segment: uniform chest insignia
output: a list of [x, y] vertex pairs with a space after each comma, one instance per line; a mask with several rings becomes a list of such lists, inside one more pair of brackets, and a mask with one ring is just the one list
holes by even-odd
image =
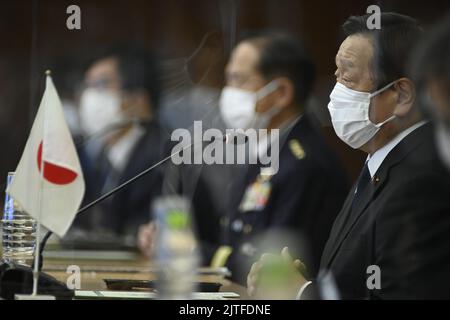
[[291, 151], [295, 158], [296, 158], [299, 160], [301, 160], [305, 158], [306, 154], [303, 147], [297, 139], [291, 139], [288, 144]]
[[272, 167], [261, 167], [260, 169], [260, 173], [257, 178], [257, 180], [262, 181], [269, 181], [276, 173]]
[[270, 176], [265, 176], [259, 175], [255, 181], [247, 187], [240, 205], [239, 208], [241, 212], [258, 211], [263, 210], [266, 206], [270, 196], [272, 187], [270, 180]]

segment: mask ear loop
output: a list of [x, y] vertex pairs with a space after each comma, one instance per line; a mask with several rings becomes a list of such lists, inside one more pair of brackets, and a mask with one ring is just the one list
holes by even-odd
[[279, 86], [278, 82], [275, 80], [273, 80], [255, 93], [257, 100], [258, 101], [262, 99], [275, 91]]
[[397, 116], [393, 115], [392, 116], [380, 123], [374, 125], [378, 128], [382, 127], [385, 124], [395, 119], [396, 117]]
[[[279, 85], [277, 81], [278, 80], [273, 80], [270, 82], [262, 88], [255, 93], [256, 100], [255, 101], [255, 109], [256, 107], [256, 103], [273, 92], [278, 89]], [[272, 117], [277, 114], [277, 113], [281, 111], [276, 109], [278, 108], [273, 107], [268, 110], [264, 112], [267, 116]], [[254, 126], [258, 118], [254, 117], [251, 122], [249, 126], [250, 127]], [[255, 110], [255, 114], [256, 116], [256, 112]]]
[[[395, 84], [395, 81], [392, 82], [380, 89], [371, 94], [370, 93], [370, 98], [371, 98], [383, 92]], [[378, 128], [382, 127], [383, 125], [395, 119], [396, 117], [397, 116], [393, 115], [392, 116], [380, 123], [374, 125]]]
[[254, 94], [254, 115], [248, 126], [248, 128], [250, 128], [254, 126], [257, 120], [256, 116], [255, 118], [256, 112], [256, 103], [276, 90], [279, 86], [276, 80], [273, 80], [267, 84], [256, 92]]
[[378, 95], [386, 90], [395, 84], [395, 81], [393, 81], [382, 88], [370, 94], [369, 97], [372, 98], [377, 95]]

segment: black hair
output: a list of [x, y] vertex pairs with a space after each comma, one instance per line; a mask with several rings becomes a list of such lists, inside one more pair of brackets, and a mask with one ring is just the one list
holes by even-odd
[[303, 105], [309, 97], [313, 88], [315, 77], [315, 68], [311, 58], [301, 41], [290, 34], [278, 31], [267, 31], [245, 36], [241, 41], [246, 41], [255, 45], [259, 49], [260, 56], [256, 66], [257, 70], [267, 79], [271, 79], [278, 76], [284, 76], [291, 80], [293, 84], [295, 93], [295, 101], [301, 105]]
[[402, 77], [409, 77], [408, 66], [410, 59], [411, 53], [423, 32], [417, 21], [411, 17], [390, 12], [380, 14], [380, 29], [369, 29], [367, 21], [372, 15], [352, 16], [341, 26], [346, 37], [360, 34], [369, 38], [373, 44], [374, 48], [374, 57], [372, 63], [372, 72], [377, 88], [382, 87], [395, 80]]
[[131, 43], [133, 44], [119, 44], [108, 48], [92, 59], [90, 65], [99, 60], [111, 57], [117, 59], [122, 89], [130, 91], [145, 90], [148, 94], [154, 111], [159, 106], [161, 92], [159, 72], [157, 61], [155, 56], [143, 46], [139, 44]]

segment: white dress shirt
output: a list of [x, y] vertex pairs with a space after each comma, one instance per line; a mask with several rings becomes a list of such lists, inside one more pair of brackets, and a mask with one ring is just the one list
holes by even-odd
[[[372, 178], [380, 167], [385, 159], [392, 150], [406, 137], [412, 132], [422, 126], [427, 122], [425, 121], [421, 121], [403, 131], [394, 138], [384, 146], [376, 151], [372, 156], [369, 155], [367, 159], [367, 163], [370, 174]], [[301, 287], [297, 296], [296, 299], [300, 300], [302, 295], [305, 290], [312, 282], [308, 281]]]
[[380, 167], [383, 162], [390, 152], [392, 150], [407, 136], [412, 132], [426, 123], [426, 121], [421, 121], [403, 131], [394, 138], [388, 143], [384, 146], [376, 151], [372, 156], [368, 155], [367, 161], [369, 171], [372, 178]]
[[145, 134], [145, 129], [138, 125], [134, 125], [122, 138], [109, 148], [107, 155], [108, 159], [113, 167], [117, 172], [122, 172], [129, 160], [131, 153], [136, 145], [139, 141], [141, 137]]

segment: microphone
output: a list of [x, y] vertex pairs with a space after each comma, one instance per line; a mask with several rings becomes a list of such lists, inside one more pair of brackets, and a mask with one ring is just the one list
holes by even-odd
[[[159, 166], [166, 162], [179, 153], [180, 153], [194, 145], [193, 143], [174, 153], [161, 160], [155, 164], [151, 166], [135, 176], [124, 182], [120, 185], [111, 190], [83, 207], [77, 211], [76, 216], [88, 210], [92, 207], [108, 198], [144, 176]], [[48, 240], [53, 233], [52, 231], [48, 231], [41, 241], [40, 250], [39, 254], [40, 258], [39, 270], [41, 270], [43, 263], [42, 254], [45, 248], [45, 246]]]
[[[81, 208], [76, 214], [76, 216], [88, 210], [92, 207], [108, 198], [118, 192], [147, 174], [156, 168], [169, 160], [180, 153], [194, 146], [195, 142], [190, 144], [178, 151], [172, 154], [161, 160], [155, 164], [146, 169], [137, 175], [131, 178], [115, 188], [88, 204]], [[228, 133], [222, 136], [222, 142], [238, 145], [247, 143], [248, 139], [248, 136], [241, 132], [237, 131], [232, 134]], [[44, 237], [41, 242], [39, 255], [40, 257], [40, 261], [39, 270], [41, 270], [43, 263], [42, 254], [45, 248], [45, 246], [48, 240], [53, 233], [52, 231], [48, 231]], [[213, 140], [209, 142], [212, 143], [217, 140]]]
[[[0, 266], [0, 297], [7, 299], [13, 299], [16, 293], [31, 293], [32, 289], [33, 270], [28, 266], [5, 263]], [[52, 231], [48, 231], [41, 241], [39, 255], [40, 258], [39, 269], [40, 274], [38, 288], [39, 292], [45, 294], [58, 294], [59, 297], [65, 298], [69, 298], [73, 297], [73, 291], [68, 289], [65, 284], [51, 276], [42, 272], [43, 262], [43, 252], [47, 242], [53, 233]], [[135, 176], [131, 178], [95, 200], [86, 205], [77, 211], [76, 215], [82, 214], [94, 206], [120, 191], [149, 173], [156, 168], [180, 153], [194, 146], [194, 142], [173, 153], [154, 164]], [[219, 141], [231, 144], [240, 144], [248, 142], [248, 138], [245, 134], [238, 132], [233, 132], [232, 134], [228, 133], [222, 136], [221, 139], [214, 139], [208, 143]]]

